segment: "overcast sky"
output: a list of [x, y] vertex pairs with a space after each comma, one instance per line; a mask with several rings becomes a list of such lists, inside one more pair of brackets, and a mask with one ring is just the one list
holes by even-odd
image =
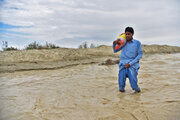
[[125, 27], [129, 26], [133, 27], [135, 31], [134, 38], [138, 40], [143, 44], [156, 44], [167, 45], [180, 46], [180, 0], [0, 0], [0, 41], [2, 46], [2, 41], [8, 41], [9, 46], [22, 48], [35, 40], [41, 44], [45, 44], [45, 42], [53, 43], [62, 47], [70, 47], [77, 48], [81, 44], [86, 41], [90, 44], [90, 43], [99, 44], [112, 45], [112, 41], [115, 40], [120, 33], [124, 32]]

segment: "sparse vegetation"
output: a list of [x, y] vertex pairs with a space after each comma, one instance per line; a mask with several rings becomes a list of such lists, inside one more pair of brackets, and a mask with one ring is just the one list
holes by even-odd
[[8, 51], [15, 50], [19, 50], [17, 48], [13, 47], [7, 47], [9, 48], [4, 48], [3, 51]]
[[32, 43], [31, 43], [26, 47], [25, 48], [26, 50], [35, 49], [51, 49], [60, 48], [60, 47], [50, 43], [45, 42], [47, 43], [45, 45], [41, 45], [35, 41]]
[[[26, 46], [25, 46], [24, 50], [39, 49], [51, 49], [60, 48], [60, 47], [54, 44], [46, 42], [46, 44], [44, 45], [39, 44], [39, 43], [35, 41], [31, 43]], [[95, 48], [99, 46], [92, 43], [88, 46], [88, 44], [89, 43], [85, 42], [83, 43], [82, 44], [78, 46], [78, 48], [82, 49], [91, 48]], [[3, 42], [3, 48], [2, 46], [3, 51], [17, 50], [21, 50], [14, 47], [8, 47], [7, 44], [9, 43], [5, 42]], [[6, 43], [6, 45], [4, 44]]]
[[89, 47], [88, 46], [87, 42], [84, 42], [84, 44], [83, 42], [81, 46], [80, 44], [78, 48], [83, 49], [81, 48], [96, 48], [98, 46], [95, 46], [92, 42]]

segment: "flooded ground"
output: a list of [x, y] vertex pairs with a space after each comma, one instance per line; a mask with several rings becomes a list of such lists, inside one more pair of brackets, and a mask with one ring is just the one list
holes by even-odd
[[179, 120], [180, 118], [180, 53], [175, 54], [163, 54], [145, 55], [141, 62], [141, 66], [138, 77], [139, 79], [139, 85], [142, 91], [141, 93], [133, 93], [130, 87], [128, 79], [127, 78], [126, 93], [119, 93], [118, 88], [118, 65], [109, 65], [109, 66], [94, 64], [80, 65], [53, 70], [41, 70], [25, 71], [9, 73], [0, 73], [0, 120]]

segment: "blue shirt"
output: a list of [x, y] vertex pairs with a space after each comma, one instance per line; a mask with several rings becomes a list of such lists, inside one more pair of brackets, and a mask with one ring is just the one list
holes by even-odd
[[130, 67], [132, 67], [136, 69], [138, 73], [139, 66], [140, 68], [139, 61], [142, 57], [143, 53], [141, 42], [137, 40], [133, 39], [131, 39], [133, 40], [129, 42], [127, 41], [125, 45], [126, 46], [122, 46], [124, 47], [117, 49], [119, 50], [115, 50], [115, 48], [116, 44], [114, 42], [113, 45], [113, 49], [114, 53], [119, 51], [121, 50], [120, 58], [120, 62], [119, 64], [120, 68], [123, 68], [125, 64], [129, 63], [130, 65]]

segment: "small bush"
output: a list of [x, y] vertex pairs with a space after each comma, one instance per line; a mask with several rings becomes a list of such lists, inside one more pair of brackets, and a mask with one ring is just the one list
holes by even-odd
[[84, 42], [84, 44], [83, 42], [81, 46], [80, 44], [78, 48], [81, 48], [79, 49], [84, 48], [88, 48], [88, 46], [87, 42]]
[[96, 46], [92, 43], [91, 42], [90, 48], [95, 48]]
[[17, 48], [11, 47], [7, 47], [9, 48], [5, 48], [2, 50], [7, 51], [18, 50]]
[[96, 46], [92, 43], [91, 43], [90, 47], [88, 47], [88, 46], [87, 42], [85, 42], [83, 43], [77, 47], [81, 49], [83, 48], [94, 48], [98, 47]]
[[80, 44], [78, 48], [82, 49], [84, 47], [81, 45]]
[[49, 43], [46, 42], [46, 45], [42, 45], [38, 44], [35, 40], [35, 42], [31, 43], [25, 48], [26, 50], [33, 49], [51, 49], [60, 48], [60, 47], [53, 44]]
[[25, 48], [26, 50], [33, 49], [38, 49], [39, 48], [39, 44], [37, 42], [36, 44], [36, 40], [35, 42], [31, 43]]

